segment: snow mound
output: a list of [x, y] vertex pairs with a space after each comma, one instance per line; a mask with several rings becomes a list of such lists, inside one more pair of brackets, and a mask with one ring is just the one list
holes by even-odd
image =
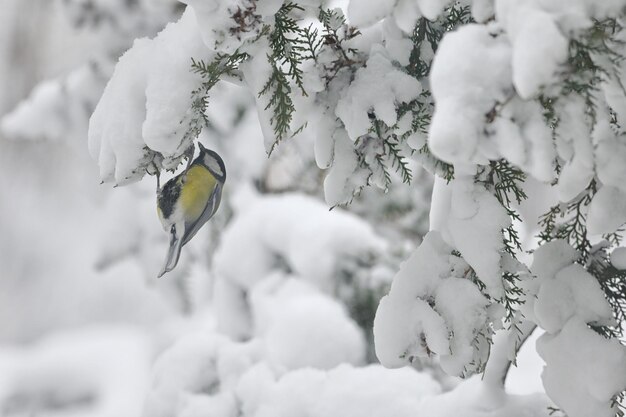
[[[345, 257], [360, 257], [365, 259], [385, 249], [385, 242], [375, 234], [371, 226], [353, 214], [340, 210], [329, 211], [326, 205], [308, 196], [297, 194], [283, 194], [278, 196], [263, 197], [246, 203], [246, 207], [242, 209], [222, 235], [222, 242], [215, 256], [215, 270], [218, 275], [248, 289], [252, 287], [282, 262], [286, 268], [298, 276], [329, 293], [333, 291], [335, 269], [339, 260]], [[241, 254], [245, 254], [246, 262], [241, 262]]]
[[191, 92], [200, 86], [201, 76], [190, 72], [191, 58], [206, 59], [213, 54], [205, 48], [200, 35], [193, 10], [188, 8], [178, 22], [170, 24], [153, 39], [142, 38], [135, 41], [133, 45], [121, 58], [90, 120], [89, 133], [89, 149], [92, 156], [99, 161], [101, 180], [118, 184], [128, 183], [141, 179], [152, 162], [167, 169], [176, 168], [182, 154], [191, 143], [191, 138], [184, 136], [191, 114], [192, 99]]
[[113, 417], [138, 415], [141, 410], [141, 399], [148, 384], [150, 361], [152, 350], [150, 339], [141, 331], [128, 327], [95, 327], [57, 333], [28, 348], [19, 350], [3, 347], [0, 351], [0, 408], [9, 415], [24, 415], [28, 414], [66, 416]]
[[[521, 282], [525, 292], [525, 301], [521, 308], [522, 313], [547, 331], [537, 340], [537, 351], [546, 363], [542, 375], [545, 391], [556, 404], [572, 417], [595, 416], [611, 416], [616, 413], [611, 398], [626, 387], [626, 349], [618, 340], [605, 338], [591, 329], [588, 325], [606, 326], [615, 325], [612, 310], [597, 280], [578, 264], [573, 263], [579, 256], [566, 241], [554, 241], [540, 247], [535, 253], [531, 271], [536, 278]], [[604, 358], [600, 362], [593, 358]]]
[[67, 134], [75, 129], [83, 134], [87, 129], [86, 122], [99, 99], [104, 88], [110, 69], [100, 63], [92, 62], [73, 71], [65, 78], [44, 81], [35, 88], [28, 99], [20, 103], [18, 107], [0, 119], [0, 129], [5, 136], [9, 138], [32, 140], [46, 140], [62, 142], [68, 140]]
[[452, 254], [453, 249], [444, 242], [438, 232], [432, 230], [425, 237], [419, 248], [401, 266], [400, 270], [394, 278], [390, 292], [381, 300], [375, 317], [374, 328], [375, 343], [377, 356], [384, 366], [396, 368], [412, 363], [415, 359], [436, 354], [440, 356], [441, 366], [448, 373], [454, 375], [465, 375], [475, 370], [473, 366], [484, 362], [485, 348], [479, 341], [479, 333], [487, 334], [490, 320], [487, 308], [489, 304], [476, 285], [466, 277], [469, 267], [462, 259]]
[[[359, 417], [367, 415], [373, 417], [404, 417], [414, 416], [424, 398], [441, 393], [441, 388], [432, 378], [409, 369], [389, 370], [377, 365], [355, 368], [349, 365], [342, 365], [328, 372], [311, 369], [304, 369], [288, 373], [267, 388], [268, 382], [267, 374], [262, 372], [251, 373], [243, 377], [238, 391], [242, 399], [242, 406], [245, 416], [254, 417], [292, 417], [296, 416], [319, 417], [338, 415], [345, 417]], [[258, 386], [264, 386], [264, 395], [260, 397], [254, 394]]]
[[[561, 331], [555, 334], [546, 333], [537, 340], [537, 351], [546, 363], [542, 376], [545, 389], [551, 399], [571, 417], [585, 417], [589, 416], [608, 417], [615, 415], [616, 409], [611, 399], [626, 387], [626, 348], [616, 340], [609, 340], [592, 331], [581, 318], [572, 318], [564, 326]], [[602, 358], [601, 362], [596, 358]]]
[[318, 369], [331, 369], [343, 363], [358, 365], [363, 362], [365, 355], [365, 342], [362, 332], [338, 301], [320, 292], [308, 283], [292, 278], [285, 279], [278, 274], [271, 276], [255, 287], [250, 296], [255, 326], [255, 334], [263, 338], [268, 360], [281, 369], [292, 370], [300, 368], [312, 367]]
[[421, 85], [415, 78], [395, 68], [387, 57], [383, 48], [374, 48], [365, 66], [357, 71], [354, 79], [337, 103], [336, 114], [343, 122], [350, 138], [354, 141], [360, 137], [368, 133], [372, 126], [369, 115], [372, 111], [377, 119], [382, 121], [388, 126], [393, 126], [397, 123], [396, 107], [401, 103], [408, 102], [416, 98], [421, 91]]

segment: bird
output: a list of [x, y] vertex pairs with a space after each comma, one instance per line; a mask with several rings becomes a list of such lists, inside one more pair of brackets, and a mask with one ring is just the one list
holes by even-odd
[[222, 192], [226, 179], [226, 172], [225, 165], [221, 157], [215, 152], [206, 148], [199, 142], [199, 154], [193, 162], [188, 165], [185, 170], [165, 183], [161, 189], [157, 184], [157, 210], [158, 216], [164, 229], [169, 235], [169, 247], [164, 265], [158, 275], [159, 278], [176, 267], [179, 259], [182, 247], [191, 240], [198, 231], [216, 212], [220, 204]]

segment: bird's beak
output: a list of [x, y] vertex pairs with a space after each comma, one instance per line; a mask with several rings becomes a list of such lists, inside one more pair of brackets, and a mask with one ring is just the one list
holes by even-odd
[[206, 152], [206, 148], [201, 144], [203, 143], [198, 142], [198, 145], [201, 152]]

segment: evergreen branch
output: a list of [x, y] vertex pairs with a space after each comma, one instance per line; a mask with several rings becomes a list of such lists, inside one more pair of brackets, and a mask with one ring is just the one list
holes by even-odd
[[[349, 52], [355, 52], [351, 49], [345, 50], [343, 47], [343, 42], [351, 39], [361, 34], [359, 30], [353, 27], [348, 27], [345, 16], [337, 10], [325, 9], [320, 6], [318, 17], [324, 28], [324, 40], [325, 44], [329, 45], [335, 50], [340, 53], [345, 63], [351, 61], [347, 54]], [[339, 35], [339, 28], [344, 28], [344, 36]]]
[[[513, 166], [507, 160], [499, 160], [497, 161], [490, 161], [489, 169], [484, 180], [479, 179], [480, 174], [476, 177], [476, 181], [484, 183], [488, 189], [493, 189], [493, 193], [500, 204], [506, 211], [508, 216], [514, 220], [521, 220], [521, 218], [515, 209], [511, 207], [513, 202], [519, 204], [528, 197], [522, 187], [526, 177], [525, 173], [521, 170]], [[516, 252], [522, 250], [521, 240], [518, 233], [512, 224], [503, 230], [503, 239], [505, 252], [516, 258]]]
[[211, 125], [205, 113], [209, 103], [209, 92], [219, 81], [224, 75], [237, 76], [236, 72], [240, 64], [249, 58], [248, 54], [236, 51], [232, 54], [217, 54], [213, 60], [209, 63], [191, 58], [191, 72], [200, 75], [203, 81], [200, 86], [191, 92], [191, 105], [190, 112], [191, 116], [181, 120], [181, 124], [186, 122], [188, 126], [183, 136], [181, 143], [188, 145], [193, 139], [197, 138], [205, 127]]
[[446, 180], [447, 184], [454, 179], [454, 166], [445, 162], [435, 157], [430, 151], [427, 144], [425, 144], [417, 151], [421, 154], [425, 154], [427, 158], [434, 160], [434, 165], [437, 175]]
[[272, 53], [271, 59], [289, 68], [284, 74], [292, 79], [301, 91], [304, 96], [307, 96], [304, 86], [303, 77], [303, 72], [300, 66], [305, 58], [305, 53], [308, 49], [306, 36], [304, 29], [300, 28], [296, 19], [289, 15], [294, 10], [304, 11], [304, 9], [295, 3], [287, 2], [281, 6], [274, 18], [274, 25], [269, 37], [270, 46]]
[[[319, 31], [311, 25], [301, 28], [297, 19], [290, 14], [295, 11], [304, 11], [304, 8], [293, 2], [286, 2], [276, 13], [274, 17], [274, 24], [265, 28], [263, 32], [267, 35], [271, 52], [267, 57], [272, 69], [271, 75], [259, 93], [258, 98], [269, 93], [270, 97], [264, 110], [271, 110], [272, 114], [270, 120], [276, 137], [272, 150], [288, 134], [295, 109], [292, 96], [293, 92], [291, 82], [293, 82], [303, 96], [308, 96], [304, 84], [303, 71], [301, 67], [304, 61], [310, 59], [317, 61], [323, 42], [319, 35]], [[299, 133], [305, 128], [306, 124], [302, 124], [292, 135], [293, 136]]]
[[[404, 183], [410, 184], [412, 180], [412, 172], [405, 157], [401, 152], [400, 145], [398, 141], [398, 137], [393, 133], [389, 134], [390, 128], [385, 125], [385, 123], [375, 118], [375, 115], [372, 119], [372, 127], [370, 128], [370, 132], [375, 133], [377, 138], [380, 140], [383, 146], [383, 154], [391, 160], [391, 167], [395, 169], [401, 176]], [[389, 177], [388, 183], [391, 182]]]
[[[561, 204], [556, 205], [550, 208], [548, 212], [540, 217], [539, 224], [543, 229], [539, 234], [540, 244], [556, 239], [561, 239], [565, 240], [573, 246], [580, 254], [579, 262], [584, 265], [586, 264], [592, 247], [587, 235], [586, 224], [587, 208], [591, 202], [596, 192], [596, 183], [594, 178], [578, 197], [565, 205]], [[567, 219], [559, 224], [556, 218]]]
[[313, 59], [316, 63], [318, 60], [318, 55], [322, 47], [324, 42], [323, 38], [319, 36], [319, 32], [317, 28], [313, 28], [312, 24], [307, 27], [302, 29], [303, 42], [309, 55], [305, 56], [306, 59]]
[[323, 39], [323, 45], [328, 46], [337, 55], [337, 59], [333, 60], [330, 66], [325, 66], [325, 70], [330, 74], [325, 77], [327, 86], [337, 75], [343, 68], [350, 68], [356, 71], [355, 66], [364, 64], [356, 58], [357, 50], [350, 48], [344, 48], [344, 42], [353, 38], [361, 34], [359, 30], [352, 26], [348, 26], [345, 17], [340, 10], [323, 9], [320, 5], [318, 19], [322, 24], [324, 29], [322, 37]]
[[258, 95], [260, 96], [271, 93], [271, 96], [264, 110], [273, 109], [273, 114], [269, 120], [274, 128], [274, 132], [276, 136], [276, 140], [272, 148], [283, 139], [289, 131], [293, 113], [295, 110], [291, 96], [291, 87], [285, 75], [276, 65], [270, 56], [267, 57], [272, 65], [272, 74]]
[[392, 167], [395, 167], [397, 172], [401, 174], [403, 182], [410, 185], [413, 177], [411, 169], [409, 167], [405, 157], [401, 153], [396, 137], [394, 136], [389, 136], [383, 141], [383, 145], [386, 153], [392, 160]]
[[545, 214], [541, 217], [539, 223], [543, 230], [539, 233], [540, 244], [556, 239], [561, 239], [566, 241], [579, 252], [580, 256], [577, 262], [584, 266], [587, 271], [597, 279], [611, 307], [618, 324], [617, 328], [606, 326], [590, 326], [597, 332], [608, 338], [615, 337], [621, 337], [624, 333], [624, 326], [626, 322], [626, 270], [619, 270], [609, 263], [609, 250], [612, 245], [619, 244], [621, 237], [618, 231], [604, 236], [606, 244], [592, 245], [587, 234], [586, 222], [588, 207], [597, 191], [595, 178], [579, 196], [566, 204], [555, 205]]
[[626, 270], [621, 270], [610, 264], [608, 264], [598, 272], [597, 275], [598, 281], [605, 294], [607, 300], [611, 305], [618, 324], [618, 328], [600, 327], [595, 328], [595, 330], [607, 337], [620, 337], [624, 335], [624, 331], [626, 324]]
[[382, 172], [385, 180], [385, 187], [387, 188], [391, 185], [392, 181], [391, 176], [384, 162], [383, 155], [378, 154], [380, 155], [376, 155], [375, 160], [376, 161], [379, 168]]

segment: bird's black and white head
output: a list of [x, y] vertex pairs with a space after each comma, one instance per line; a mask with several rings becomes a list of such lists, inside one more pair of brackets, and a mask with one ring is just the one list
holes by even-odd
[[226, 172], [225, 165], [221, 157], [215, 152], [211, 150], [207, 149], [200, 143], [198, 143], [200, 152], [196, 160], [199, 164], [200, 163], [206, 167], [220, 182], [224, 183], [226, 179]]

